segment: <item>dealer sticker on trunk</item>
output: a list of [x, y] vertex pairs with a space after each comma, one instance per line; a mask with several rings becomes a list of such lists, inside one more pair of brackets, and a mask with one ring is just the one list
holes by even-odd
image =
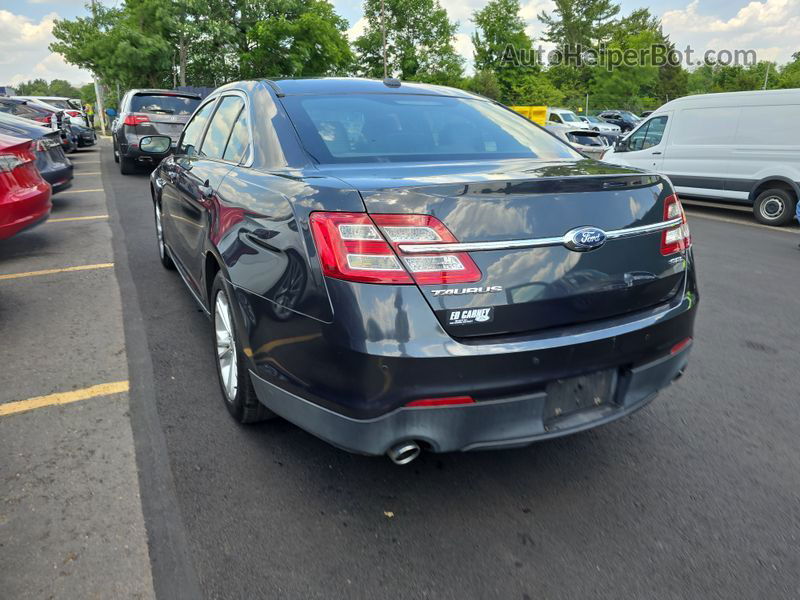
[[449, 312], [448, 323], [451, 325], [465, 325], [469, 324], [491, 322], [493, 315], [493, 307], [488, 307], [486, 308], [480, 308], [453, 310]]

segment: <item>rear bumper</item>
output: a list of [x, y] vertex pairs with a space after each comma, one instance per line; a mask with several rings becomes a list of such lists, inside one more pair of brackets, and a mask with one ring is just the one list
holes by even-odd
[[19, 192], [0, 205], [0, 240], [9, 238], [14, 235], [44, 222], [49, 216], [52, 205], [51, 200], [51, 187], [43, 181], [40, 186]]
[[73, 178], [73, 172], [74, 168], [72, 164], [64, 164], [52, 163], [44, 170], [40, 170], [42, 178], [46, 181], [51, 184], [54, 193], [65, 189], [71, 185]]
[[545, 419], [546, 392], [542, 391], [494, 400], [485, 400], [476, 404], [452, 407], [401, 408], [374, 419], [354, 419], [320, 406], [280, 388], [251, 372], [251, 378], [259, 399], [274, 412], [331, 444], [350, 451], [372, 455], [380, 455], [399, 442], [411, 440], [422, 442], [434, 452], [443, 452], [524, 446], [533, 442], [566, 435], [608, 423], [623, 417], [643, 407], [661, 390], [681, 375], [687, 364], [690, 346], [679, 352], [637, 367], [620, 371], [611, 402], [600, 407], [573, 413], [560, 419], [550, 420]]

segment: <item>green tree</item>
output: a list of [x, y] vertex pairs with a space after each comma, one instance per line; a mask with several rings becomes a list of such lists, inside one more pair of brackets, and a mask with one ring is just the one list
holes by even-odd
[[[562, 105], [567, 97], [565, 93], [553, 84], [546, 73], [531, 73], [524, 74], [516, 79], [512, 88], [510, 102], [512, 104], [525, 105], [536, 105], [557, 106]], [[573, 102], [571, 105], [578, 104]]]
[[[390, 76], [397, 75], [406, 80], [414, 80], [447, 85], [460, 85], [463, 72], [463, 58], [454, 50], [454, 36], [459, 24], [450, 21], [446, 11], [437, 0], [385, 0], [385, 12], [388, 72]], [[365, 76], [383, 78], [383, 62], [380, 0], [365, 0], [364, 15], [367, 24], [364, 33], [355, 41], [354, 46], [358, 61], [358, 71]]]
[[38, 96], [49, 95], [49, 85], [46, 80], [39, 78], [21, 83], [16, 86], [16, 89], [19, 95], [24, 96]]
[[588, 48], [596, 47], [610, 39], [617, 24], [616, 18], [620, 11], [620, 6], [611, 0], [554, 0], [555, 6], [552, 14], [541, 12], [537, 17], [546, 27], [544, 39], [557, 45], [562, 48], [574, 49], [578, 47]]
[[494, 71], [488, 70], [476, 71], [473, 76], [465, 80], [464, 85], [465, 89], [495, 100], [504, 100], [503, 90]]
[[248, 35], [252, 48], [242, 56], [242, 77], [267, 76], [317, 76], [346, 73], [353, 63], [353, 55], [346, 35], [347, 21], [336, 14], [332, 4], [324, 0], [296, 0], [283, 3], [283, 12], [255, 24]]

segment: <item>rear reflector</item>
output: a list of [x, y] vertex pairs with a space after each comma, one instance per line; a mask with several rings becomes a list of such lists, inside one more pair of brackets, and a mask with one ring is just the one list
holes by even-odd
[[692, 337], [687, 337], [687, 338], [676, 344], [671, 348], [670, 353], [672, 355], [676, 354], [684, 349], [692, 343], [693, 339]]
[[406, 255], [399, 249], [398, 244], [419, 244], [458, 241], [443, 224], [433, 217], [425, 215], [368, 215], [364, 213], [316, 212], [310, 216], [311, 229], [319, 254], [323, 272], [326, 276], [351, 281], [382, 284], [408, 284], [416, 282], [422, 284], [468, 283], [480, 280], [482, 274], [467, 253], [429, 255], [423, 254]]
[[150, 121], [149, 116], [145, 115], [130, 114], [125, 117], [124, 122], [123, 120], [124, 125], [135, 126]]
[[456, 397], [449, 397], [426, 399], [412, 401], [406, 404], [406, 407], [425, 407], [450, 406], [474, 404], [475, 400], [469, 396], [458, 396]]
[[691, 236], [684, 210], [677, 196], [678, 195], [672, 194], [664, 200], [664, 220], [672, 220], [680, 217], [683, 222], [679, 225], [662, 233], [661, 240], [661, 254], [665, 256], [684, 251], [688, 249], [691, 245]]

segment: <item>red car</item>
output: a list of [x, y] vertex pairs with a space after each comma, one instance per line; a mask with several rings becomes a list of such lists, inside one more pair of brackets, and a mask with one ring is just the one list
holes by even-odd
[[34, 163], [35, 159], [33, 144], [31, 140], [0, 134], [0, 240], [8, 238], [24, 229], [43, 222], [49, 216], [52, 205], [51, 200], [51, 186], [41, 176]]

